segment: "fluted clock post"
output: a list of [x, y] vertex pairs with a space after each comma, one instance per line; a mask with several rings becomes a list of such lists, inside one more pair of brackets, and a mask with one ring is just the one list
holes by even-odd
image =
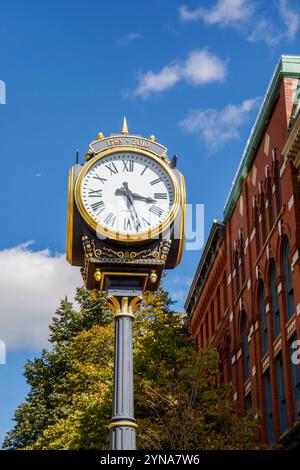
[[135, 422], [134, 413], [133, 365], [133, 346], [132, 325], [134, 318], [134, 308], [141, 299], [140, 297], [129, 298], [123, 297], [119, 299], [114, 296], [108, 299], [114, 311], [115, 335], [114, 362], [113, 406], [112, 417], [109, 427], [110, 431], [110, 446], [112, 450], [136, 450], [136, 430], [137, 426]]

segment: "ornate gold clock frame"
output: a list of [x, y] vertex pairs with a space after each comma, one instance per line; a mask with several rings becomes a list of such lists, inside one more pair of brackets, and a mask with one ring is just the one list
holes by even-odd
[[[91, 290], [93, 297], [97, 298], [99, 291], [107, 291], [108, 301], [114, 314], [115, 328], [115, 356], [113, 410], [111, 422], [109, 426], [111, 437], [111, 449], [135, 449], [135, 441], [136, 425], [134, 417], [133, 392], [132, 325], [135, 308], [142, 298], [144, 292], [156, 290], [164, 269], [172, 269], [178, 265], [182, 256], [184, 240], [186, 195], [184, 177], [175, 167], [174, 161], [170, 164], [165, 147], [157, 142], [153, 135], [148, 138], [129, 134], [126, 119], [124, 118], [122, 132], [105, 138], [103, 134], [99, 133], [96, 140], [92, 141], [85, 157], [86, 163], [82, 165], [77, 163], [69, 171], [68, 194], [67, 247], [66, 253], [67, 260], [71, 265], [80, 267], [83, 280], [86, 288]], [[98, 225], [86, 210], [81, 199], [81, 185], [84, 177], [93, 163], [102, 158], [120, 151], [140, 153], [157, 162], [168, 173], [174, 188], [174, 200], [167, 219], [154, 230], [132, 235], [126, 235], [113, 232]]]

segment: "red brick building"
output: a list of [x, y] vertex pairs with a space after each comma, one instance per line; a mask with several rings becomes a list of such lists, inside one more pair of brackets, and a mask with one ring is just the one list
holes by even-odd
[[262, 442], [272, 442], [280, 440], [290, 447], [300, 445], [300, 367], [295, 360], [291, 360], [296, 338], [300, 340], [300, 185], [298, 178], [300, 161], [300, 118], [299, 107], [300, 85], [300, 57], [282, 56], [273, 76], [257, 119], [250, 136], [225, 206], [223, 223], [214, 221], [185, 305], [190, 318], [190, 328], [199, 348], [215, 347], [219, 351], [221, 360], [219, 381], [233, 382], [234, 391], [233, 398], [236, 402], [238, 413], [245, 415], [250, 407], [261, 422], [260, 434]]

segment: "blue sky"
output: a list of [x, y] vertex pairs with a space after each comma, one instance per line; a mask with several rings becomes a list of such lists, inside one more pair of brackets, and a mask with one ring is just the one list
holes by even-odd
[[[130, 132], [148, 136], [153, 133], [162, 144], [168, 147], [168, 155], [178, 154], [178, 166], [186, 177], [188, 202], [205, 204], [205, 235], [214, 218], [222, 219], [222, 210], [244, 147], [272, 74], [281, 54], [300, 55], [299, 40], [300, 4], [295, 0], [217, 0], [129, 2], [88, 0], [84, 2], [64, 0], [26, 1], [6, 0], [1, 3], [0, 20], [0, 80], [6, 84], [6, 104], [0, 104], [0, 154], [2, 161], [2, 175], [0, 188], [2, 225], [0, 241], [0, 338], [7, 343], [7, 365], [0, 365], [0, 439], [12, 425], [11, 419], [15, 408], [24, 398], [27, 390], [22, 374], [22, 367], [26, 359], [38, 355], [47, 338], [47, 326], [60, 298], [66, 294], [72, 297], [75, 287], [80, 281], [78, 269], [68, 267], [64, 259], [65, 242], [67, 180], [68, 169], [74, 162], [77, 147], [82, 158], [90, 142], [101, 131], [106, 135], [120, 131], [123, 116], [126, 115]], [[167, 276], [166, 284], [181, 309], [201, 252], [184, 252], [182, 264]]]

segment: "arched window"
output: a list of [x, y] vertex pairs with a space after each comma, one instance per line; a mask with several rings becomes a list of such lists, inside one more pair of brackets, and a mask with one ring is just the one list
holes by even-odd
[[211, 304], [211, 332], [212, 336], [214, 335], [215, 331], [215, 321], [214, 306], [214, 302], [212, 299]]
[[279, 306], [278, 293], [276, 281], [277, 277], [275, 262], [274, 261], [272, 262], [271, 271], [270, 282], [272, 303], [273, 323], [274, 330], [274, 334], [275, 338], [279, 335], [280, 331], [280, 313]]
[[271, 391], [270, 374], [268, 369], [267, 372], [264, 373], [263, 377], [265, 396], [266, 419], [267, 429], [267, 438], [269, 443], [273, 443], [274, 441], [274, 432], [273, 421], [272, 402]]
[[200, 348], [204, 348], [204, 324], [201, 325], [200, 334]]
[[275, 164], [274, 173], [275, 193], [276, 198], [277, 202], [277, 216], [280, 211], [282, 207], [282, 198], [281, 183], [281, 179], [280, 174], [278, 161], [276, 159]]
[[223, 279], [223, 294], [224, 306], [224, 310], [226, 310], [228, 305], [227, 296], [227, 281], [226, 272], [224, 272]]
[[256, 240], [257, 256], [258, 256], [262, 247], [261, 234], [260, 229], [259, 216], [258, 212], [256, 212], [255, 221]]
[[282, 261], [283, 265], [284, 276], [285, 296], [286, 301], [287, 319], [291, 318], [294, 313], [294, 299], [292, 282], [290, 262], [289, 263], [290, 249], [288, 239], [285, 239], [283, 250], [283, 257]]
[[269, 214], [269, 220], [270, 230], [273, 226], [275, 221], [275, 213], [274, 200], [274, 196], [272, 190], [271, 184], [269, 184], [268, 188]]
[[221, 302], [220, 291], [220, 287], [218, 287], [217, 292], [217, 315], [218, 323], [220, 323], [221, 319]]
[[241, 285], [240, 282], [240, 269], [238, 253], [237, 247], [237, 243], [235, 241], [234, 256], [234, 261], [233, 259], [236, 275], [236, 295], [238, 295], [240, 290]]
[[286, 401], [286, 394], [284, 378], [283, 364], [282, 353], [280, 353], [276, 358], [277, 381], [278, 391], [279, 416], [280, 418], [280, 429], [281, 433], [285, 432], [288, 426], [287, 416]]
[[267, 221], [267, 215], [266, 200], [264, 196], [262, 194], [261, 201], [261, 214], [262, 222], [261, 220], [262, 230], [262, 240], [264, 243], [267, 237], [268, 228]]
[[244, 373], [244, 377], [247, 381], [250, 377], [250, 359], [249, 350], [248, 337], [248, 333], [247, 316], [245, 312], [242, 313], [241, 326], [241, 333], [243, 349], [243, 355]]
[[262, 344], [262, 348], [263, 354], [266, 354], [268, 350], [268, 335], [267, 324], [266, 313], [265, 298], [265, 294], [264, 283], [260, 280], [258, 292], [259, 308], [259, 312], [261, 320], [261, 326]]

